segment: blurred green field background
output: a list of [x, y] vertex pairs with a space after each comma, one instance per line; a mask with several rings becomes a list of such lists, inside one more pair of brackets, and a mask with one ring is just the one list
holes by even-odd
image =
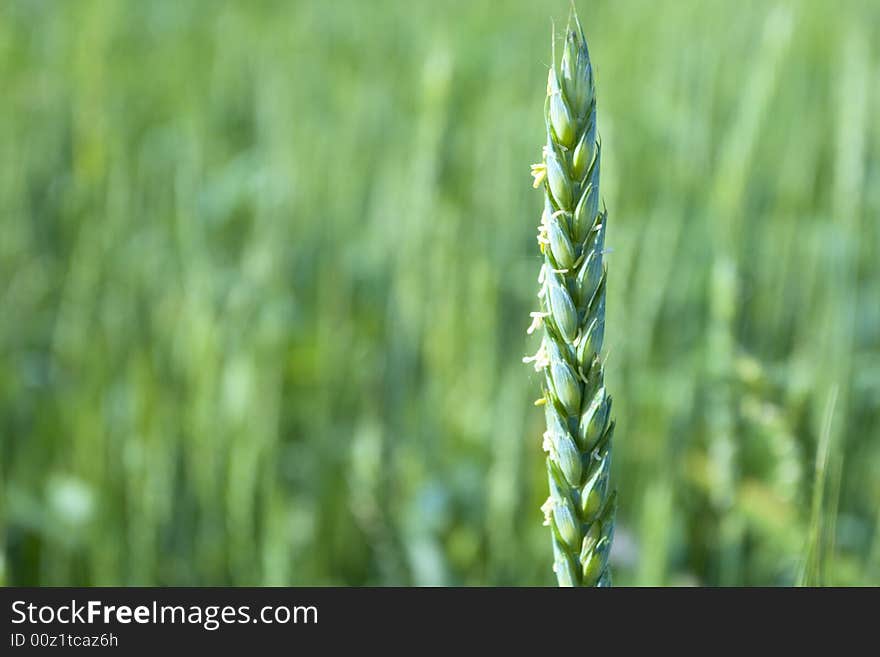
[[[537, 377], [520, 359], [537, 347], [524, 333], [537, 302], [539, 194], [531, 189], [528, 165], [539, 159], [552, 18], [564, 25], [569, 3], [527, 0], [243, 2], [2, 0], [0, 21], [0, 583], [8, 585], [552, 585], [550, 542], [539, 508], [546, 496]], [[880, 2], [579, 1], [598, 84], [604, 196], [609, 212], [607, 375], [618, 423], [613, 474], [620, 496], [613, 564], [616, 584], [676, 585], [880, 584]]]

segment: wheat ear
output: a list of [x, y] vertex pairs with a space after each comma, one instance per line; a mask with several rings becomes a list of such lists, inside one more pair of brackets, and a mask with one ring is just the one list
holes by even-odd
[[574, 27], [569, 20], [561, 62], [557, 67], [555, 37], [544, 112], [547, 138], [541, 163], [532, 166], [535, 187], [544, 190], [544, 208], [537, 237], [544, 260], [539, 274], [541, 312], [534, 313], [530, 332], [543, 325], [543, 339], [537, 354], [526, 359], [544, 374], [543, 396], [537, 402], [545, 407], [547, 428], [543, 439], [551, 495], [543, 507], [546, 525], [551, 528], [555, 571], [560, 586], [610, 586], [608, 559], [614, 528], [615, 494], [608, 489], [612, 433], [611, 398], [606, 391], [600, 353], [604, 337], [606, 272], [603, 257], [607, 212], [599, 210], [600, 144], [596, 136], [596, 106], [593, 76], [586, 41], [577, 15], [573, 13]]

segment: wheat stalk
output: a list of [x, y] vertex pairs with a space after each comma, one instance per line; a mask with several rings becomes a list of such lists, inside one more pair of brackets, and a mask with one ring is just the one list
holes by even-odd
[[598, 197], [601, 146], [596, 136], [596, 106], [593, 76], [586, 42], [578, 17], [573, 11], [574, 29], [569, 19], [561, 62], [557, 68], [555, 37], [545, 105], [546, 142], [541, 163], [532, 166], [535, 187], [544, 189], [544, 208], [537, 238], [544, 258], [539, 277], [541, 311], [532, 314], [534, 320], [528, 333], [543, 325], [544, 333], [538, 353], [525, 359], [544, 375], [543, 395], [537, 402], [545, 407], [547, 428], [543, 440], [551, 494], [543, 507], [545, 522], [551, 529], [555, 572], [560, 586], [610, 586], [608, 559], [614, 528], [615, 494], [608, 488], [613, 423], [610, 418], [611, 398], [606, 392], [600, 355], [604, 334], [606, 268], [602, 262], [607, 213], [599, 210]]

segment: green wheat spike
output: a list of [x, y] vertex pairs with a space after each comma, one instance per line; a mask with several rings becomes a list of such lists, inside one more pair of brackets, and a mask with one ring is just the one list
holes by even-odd
[[546, 523], [551, 529], [555, 572], [560, 586], [610, 586], [608, 559], [614, 530], [615, 494], [608, 488], [613, 427], [610, 396], [606, 390], [600, 354], [604, 337], [606, 272], [603, 257], [607, 212], [599, 210], [600, 145], [596, 133], [596, 103], [593, 75], [586, 42], [578, 17], [574, 11], [567, 27], [561, 62], [557, 67], [555, 41], [545, 104], [546, 143], [541, 164], [532, 165], [535, 186], [544, 190], [544, 208], [537, 238], [544, 258], [539, 277], [541, 311], [532, 314], [534, 321], [529, 333], [539, 326], [545, 328], [541, 346], [534, 356], [524, 359], [544, 374], [543, 397], [537, 402], [545, 407], [547, 427], [544, 437], [550, 495], [543, 508]]

